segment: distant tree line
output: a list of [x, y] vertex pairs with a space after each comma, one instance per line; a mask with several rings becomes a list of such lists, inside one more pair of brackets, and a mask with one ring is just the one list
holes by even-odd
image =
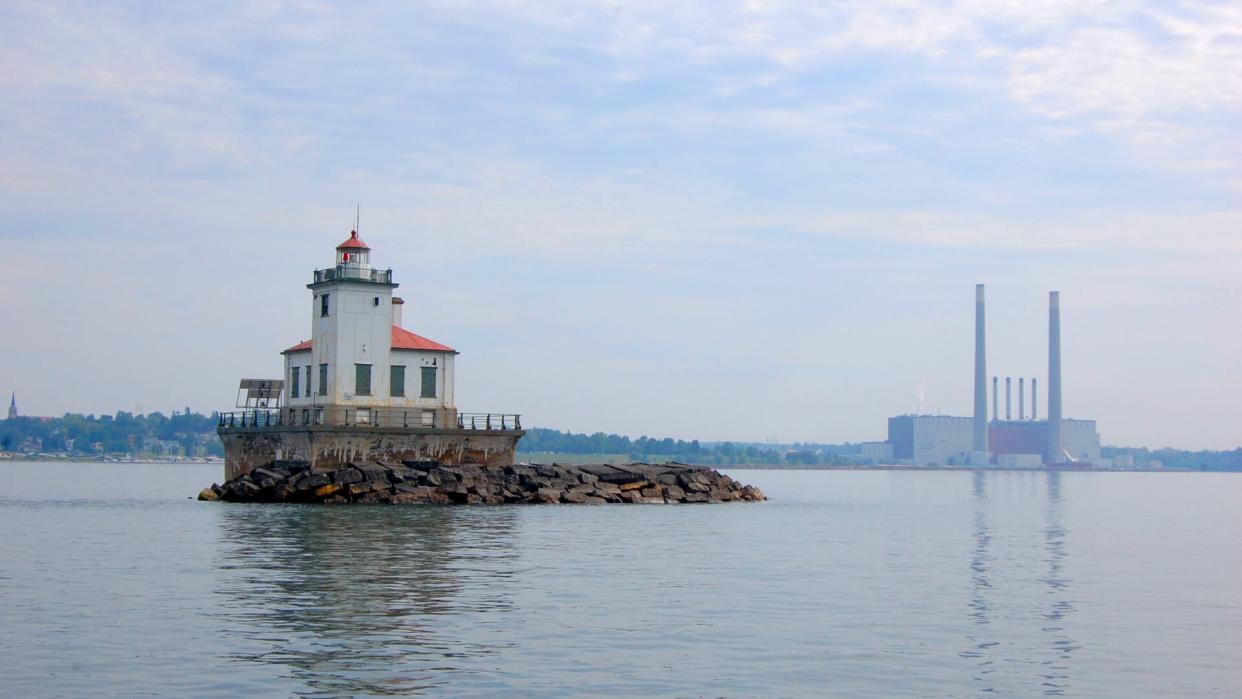
[[87, 415], [68, 413], [58, 418], [21, 417], [0, 421], [0, 451], [17, 452], [62, 452], [92, 454], [169, 454], [175, 451], [184, 456], [223, 455], [222, 445], [214, 432], [219, 418], [215, 413], [208, 416], [191, 412], [187, 407], [184, 412], [174, 411], [169, 417], [158, 411], [144, 415], [120, 411], [113, 415]]
[[1191, 451], [1168, 448], [1154, 449], [1104, 446], [1101, 450], [1101, 455], [1107, 458], [1127, 455], [1132, 457], [1135, 465], [1149, 465], [1157, 462], [1166, 469], [1177, 470], [1216, 471], [1242, 471], [1242, 448], [1226, 451]]
[[[144, 415], [120, 411], [112, 415], [87, 415], [68, 413], [58, 418], [21, 417], [0, 421], [0, 452], [58, 452], [117, 455], [168, 454], [172, 446], [183, 456], [223, 456], [223, 448], [215, 432], [219, 414], [196, 414], [187, 408], [167, 416], [158, 411]], [[804, 465], [863, 465], [860, 444], [795, 443], [783, 445], [747, 442], [700, 442], [643, 436], [636, 438], [600, 432], [585, 434], [542, 428], [531, 428], [519, 444], [519, 452], [529, 455], [539, 453], [620, 456], [636, 461], [670, 461], [709, 465], [783, 464]], [[1136, 466], [1158, 463], [1169, 470], [1242, 471], [1242, 448], [1226, 451], [1191, 451], [1168, 448], [1154, 449], [1104, 446], [1102, 457], [1131, 456]]]
[[[519, 444], [519, 452], [526, 454], [538, 453], [623, 456], [636, 461], [676, 461], [684, 463], [711, 465], [782, 464], [809, 465], [866, 465], [860, 444], [846, 443], [842, 444], [798, 443], [778, 445], [764, 443], [687, 441], [643, 436], [635, 439], [620, 435], [603, 433], [581, 434], [543, 428], [531, 428]], [[1157, 463], [1170, 470], [1220, 471], [1242, 471], [1242, 448], [1226, 451], [1188, 451], [1169, 448], [1155, 449], [1104, 446], [1101, 455], [1109, 458], [1119, 455], [1131, 455], [1136, 466], [1144, 466]]]
[[530, 428], [519, 444], [519, 451], [526, 454], [544, 453], [590, 455], [619, 455], [637, 461], [676, 461], [689, 464], [728, 465], [758, 464], [841, 465], [861, 463], [861, 446], [853, 444], [836, 445], [830, 444], [796, 443], [783, 445], [761, 443], [729, 442], [708, 443], [642, 436], [636, 439], [621, 435], [598, 432], [588, 435], [543, 428]]

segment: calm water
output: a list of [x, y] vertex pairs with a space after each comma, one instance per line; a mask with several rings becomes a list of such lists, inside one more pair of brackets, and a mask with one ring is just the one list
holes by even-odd
[[774, 501], [759, 505], [475, 508], [262, 506], [203, 503], [184, 499], [220, 476], [220, 466], [16, 464], [0, 465], [0, 696], [157, 695], [218, 696], [260, 695], [643, 696], [1242, 696], [1242, 475], [845, 472], [732, 472], [764, 489]]

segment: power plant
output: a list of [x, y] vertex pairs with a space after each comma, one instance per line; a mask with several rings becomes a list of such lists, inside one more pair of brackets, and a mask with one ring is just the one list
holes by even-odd
[[863, 456], [873, 462], [931, 466], [957, 466], [1027, 468], [1043, 466], [1084, 467], [1100, 464], [1100, 442], [1094, 420], [1064, 419], [1062, 412], [1060, 293], [1052, 290], [1049, 296], [1047, 389], [1047, 420], [1038, 420], [1038, 380], [1030, 378], [1030, 415], [1026, 410], [1026, 377], [1018, 377], [1018, 418], [1012, 419], [1012, 377], [1004, 377], [1004, 420], [999, 413], [999, 376], [992, 376], [992, 414], [989, 422], [987, 386], [985, 288], [981, 283], [976, 288], [974, 392], [974, 417], [959, 417], [935, 415], [904, 415], [888, 418], [888, 441], [863, 443]]

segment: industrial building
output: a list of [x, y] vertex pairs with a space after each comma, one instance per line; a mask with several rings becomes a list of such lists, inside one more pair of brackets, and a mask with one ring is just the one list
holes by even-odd
[[863, 444], [863, 457], [873, 462], [934, 466], [993, 466], [1011, 468], [1036, 467], [1043, 465], [1086, 466], [1100, 463], [1100, 441], [1094, 420], [1066, 419], [1062, 416], [1060, 305], [1059, 291], [1049, 292], [1048, 419], [1038, 420], [1038, 384], [1035, 378], [1030, 379], [1029, 417], [1025, 376], [1018, 379], [1018, 412], [1015, 420], [1012, 409], [1012, 377], [1005, 377], [1004, 420], [999, 413], [999, 377], [992, 377], [992, 417], [988, 419], [984, 285], [976, 286], [976, 317], [973, 416], [905, 415], [888, 418], [888, 440]]

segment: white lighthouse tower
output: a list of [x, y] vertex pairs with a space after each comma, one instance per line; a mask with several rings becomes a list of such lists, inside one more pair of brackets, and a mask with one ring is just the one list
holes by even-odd
[[336, 247], [336, 266], [315, 271], [312, 283], [306, 286], [312, 291], [311, 339], [283, 350], [287, 393], [286, 421], [295, 424], [390, 424], [399, 410], [400, 420], [395, 426], [451, 427], [457, 424], [454, 402], [454, 349], [401, 328], [403, 301], [393, 296], [392, 270], [377, 270], [370, 265], [371, 250], [353, 230], [349, 238]]

